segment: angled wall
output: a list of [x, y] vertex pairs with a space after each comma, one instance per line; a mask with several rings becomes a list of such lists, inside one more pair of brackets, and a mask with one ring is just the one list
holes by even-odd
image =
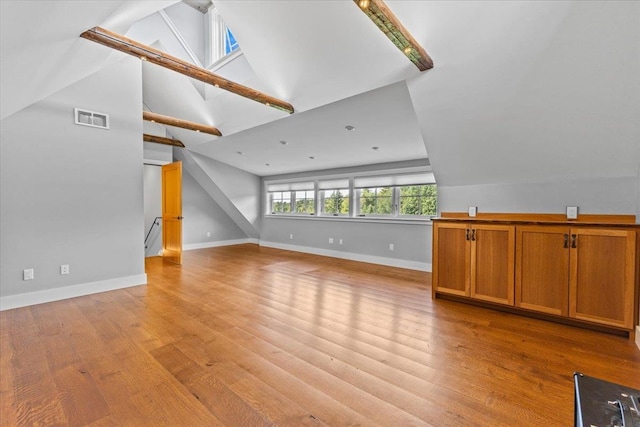
[[261, 182], [259, 177], [206, 157], [192, 153], [185, 149], [174, 149], [174, 158], [183, 162], [183, 169], [189, 173], [245, 234], [249, 238], [256, 239], [260, 237]]
[[[442, 211], [465, 210], [468, 205], [477, 205], [484, 211], [544, 212], [564, 212], [565, 205], [578, 205], [582, 213], [608, 213], [633, 214], [637, 211], [635, 185], [640, 158], [640, 28], [640, 2], [526, 2], [527, 17], [508, 33], [512, 36], [506, 45], [496, 44], [494, 56], [482, 58], [479, 70], [470, 63], [462, 70], [443, 59], [432, 71], [409, 82], [410, 94], [447, 92], [451, 103], [438, 105], [426, 97], [412, 96], [429, 156], [439, 185]], [[519, 28], [536, 26], [553, 36], [543, 40], [532, 39], [529, 32], [520, 32]], [[510, 45], [519, 48], [508, 52]]]
[[[143, 198], [141, 124], [142, 89], [140, 60], [126, 57], [104, 69], [12, 115], [1, 122], [0, 218], [0, 307], [4, 309], [145, 283], [143, 239]], [[110, 114], [110, 130], [105, 130], [74, 124], [74, 107]], [[34, 269], [35, 279], [23, 281], [23, 269]], [[70, 265], [70, 275], [60, 275], [61, 264]]]
[[183, 210], [183, 249], [189, 249], [216, 246], [249, 240], [247, 235], [193, 177], [187, 170], [183, 171], [182, 186]]

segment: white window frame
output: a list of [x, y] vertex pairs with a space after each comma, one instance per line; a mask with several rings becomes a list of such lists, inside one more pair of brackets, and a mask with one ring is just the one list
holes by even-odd
[[225, 53], [227, 42], [227, 32], [228, 28], [217, 10], [213, 4], [209, 9], [206, 15], [207, 21], [207, 36], [205, 39], [205, 48], [207, 68], [211, 68], [215, 66], [226, 58], [238, 53], [241, 49], [236, 39], [237, 48], [229, 53]]
[[[311, 216], [316, 214], [317, 210], [315, 182], [313, 181], [293, 181], [295, 182], [277, 183], [267, 184], [266, 192], [267, 210], [271, 215], [304, 215]], [[300, 212], [296, 212], [296, 192], [301, 192], [299, 191], [312, 192], [314, 197], [314, 213]], [[289, 192], [290, 196], [290, 212], [275, 212], [272, 210], [273, 204], [273, 193]]]
[[[320, 179], [317, 186], [319, 203], [319, 207], [318, 211], [322, 216], [333, 217], [351, 217], [353, 210], [351, 184], [351, 180], [347, 177], [344, 178], [332, 179]], [[339, 214], [341, 213], [329, 213], [325, 212], [325, 208], [326, 192], [333, 192], [336, 191], [346, 191], [347, 193], [346, 199], [348, 200], [349, 205], [349, 209], [347, 213]]]
[[[391, 174], [375, 174], [371, 173], [358, 175], [304, 178], [298, 180], [264, 181], [266, 207], [265, 216], [314, 217], [320, 218], [376, 220], [423, 221], [429, 221], [434, 215], [404, 215], [400, 213], [401, 188], [407, 186], [430, 185], [437, 185], [433, 172], [420, 171]], [[360, 214], [360, 208], [361, 190], [365, 188], [383, 188], [386, 187], [391, 188], [391, 214]], [[328, 213], [324, 211], [325, 192], [330, 192], [336, 190], [349, 191], [349, 214]], [[296, 212], [296, 191], [314, 191], [314, 214]], [[281, 191], [290, 191], [291, 212], [272, 212], [273, 201], [271, 193]], [[437, 209], [437, 194], [436, 196], [436, 211]]]

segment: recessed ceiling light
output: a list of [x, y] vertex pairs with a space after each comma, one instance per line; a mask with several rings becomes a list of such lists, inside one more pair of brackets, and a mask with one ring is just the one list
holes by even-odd
[[235, 152], [239, 155], [244, 155], [244, 152], [240, 151]]
[[286, 145], [290, 144], [286, 141], [282, 140], [281, 139], [280, 144], [285, 145]]
[[371, 149], [375, 151], [379, 150], [380, 147], [376, 146], [370, 147], [373, 148]]
[[351, 125], [347, 125], [346, 127], [345, 125], [345, 129], [350, 132], [355, 131], [355, 127]]

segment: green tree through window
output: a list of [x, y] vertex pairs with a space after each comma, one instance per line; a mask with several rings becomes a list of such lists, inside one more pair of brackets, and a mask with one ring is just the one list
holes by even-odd
[[383, 187], [381, 188], [365, 188], [360, 190], [360, 210], [359, 214], [368, 215], [392, 215], [392, 187]]
[[341, 190], [324, 190], [324, 208], [323, 210], [325, 214], [342, 215], [349, 214], [349, 191], [350, 190], [346, 189]]
[[423, 216], [432, 216], [436, 215], [437, 207], [437, 188], [435, 184], [426, 185], [406, 186], [400, 187], [400, 207], [399, 211], [400, 215]]

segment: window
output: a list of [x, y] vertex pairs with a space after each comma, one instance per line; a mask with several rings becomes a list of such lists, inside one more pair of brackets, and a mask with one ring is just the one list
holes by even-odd
[[435, 184], [423, 185], [405, 186], [399, 187], [399, 214], [402, 216], [435, 216], [437, 212], [437, 188]]
[[209, 35], [206, 39], [207, 66], [209, 67], [227, 55], [239, 49], [239, 45], [234, 35], [224, 22], [217, 9], [213, 7], [207, 12], [208, 20], [208, 29]]
[[420, 174], [356, 177], [353, 183], [357, 190], [357, 216], [410, 217], [424, 217], [435, 216], [437, 211], [437, 191], [434, 177], [432, 173], [420, 173]]
[[341, 215], [349, 215], [350, 196], [349, 189], [323, 190], [321, 196], [323, 200], [323, 213], [326, 215], [340, 216]]
[[313, 182], [303, 182], [300, 183], [269, 184], [267, 189], [268, 193], [268, 204], [271, 214], [308, 214], [313, 215], [315, 212], [315, 194]]
[[315, 194], [314, 190], [307, 190], [305, 191], [296, 191], [294, 195], [295, 197], [295, 208], [294, 212], [298, 213], [313, 214], [315, 213]]
[[322, 217], [365, 217], [395, 219], [423, 219], [437, 215], [437, 188], [433, 174], [429, 172], [380, 176], [360, 176], [318, 180], [316, 185], [314, 181], [302, 182], [267, 183], [267, 212], [271, 214], [306, 215], [315, 215], [317, 209]]
[[321, 210], [323, 215], [332, 216], [348, 216], [350, 213], [350, 199], [349, 178], [340, 179], [320, 181], [318, 185], [321, 202]]
[[370, 187], [358, 189], [359, 208], [358, 213], [360, 215], [391, 215], [393, 212], [393, 187]]
[[275, 214], [278, 213], [291, 213], [291, 194], [290, 190], [285, 192], [274, 192], [270, 193], [270, 199], [271, 213]]
[[229, 28], [225, 26], [226, 29], [225, 34], [224, 42], [225, 50], [224, 48], [225, 55], [227, 55], [232, 52], [238, 49], [239, 45]]

